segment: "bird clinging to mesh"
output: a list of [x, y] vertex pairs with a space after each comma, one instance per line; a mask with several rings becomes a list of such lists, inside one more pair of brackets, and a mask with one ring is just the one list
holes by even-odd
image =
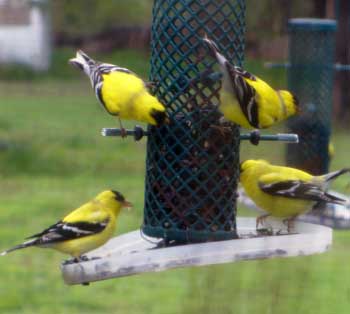
[[115, 229], [117, 219], [120, 212], [123, 207], [132, 207], [131, 203], [125, 200], [124, 196], [120, 192], [111, 190], [101, 192], [96, 198], [76, 209], [55, 224], [41, 232], [29, 237], [27, 241], [3, 252], [0, 255], [5, 255], [12, 251], [29, 247], [53, 248], [59, 251], [70, 255], [74, 257], [77, 262], [83, 259], [82, 255], [102, 245], [111, 238]]
[[257, 218], [257, 229], [259, 224], [263, 222], [266, 217], [270, 216], [284, 218], [288, 223], [288, 232], [295, 217], [306, 212], [323, 203], [331, 203], [343, 205], [347, 205], [348, 201], [330, 193], [327, 190], [330, 182], [339, 176], [345, 173], [350, 172], [350, 168], [346, 168], [323, 175], [319, 176], [314, 176], [308, 173], [294, 168], [278, 166], [273, 165], [264, 160], [247, 160], [241, 163], [240, 170], [240, 181], [246, 193], [255, 203], [259, 207], [268, 213]]
[[69, 63], [83, 71], [89, 77], [97, 98], [108, 113], [118, 117], [123, 137], [127, 136], [125, 130], [122, 126], [121, 119], [130, 119], [148, 123], [152, 125], [159, 126], [168, 122], [168, 120], [164, 105], [159, 102], [157, 98], [151, 95], [146, 88], [146, 83], [134, 73], [127, 69], [111, 64], [98, 62], [94, 60], [80, 50], [76, 52], [76, 57], [69, 60]]
[[288, 91], [284, 90], [275, 90], [269, 85], [261, 79], [237, 66], [232, 65], [219, 51], [218, 47], [214, 41], [205, 36], [203, 40], [209, 48], [209, 52], [218, 62], [222, 76], [222, 87], [220, 91], [220, 103], [219, 108], [226, 119], [248, 129], [261, 129], [270, 127], [276, 123], [286, 119], [298, 112], [298, 101], [296, 97]]

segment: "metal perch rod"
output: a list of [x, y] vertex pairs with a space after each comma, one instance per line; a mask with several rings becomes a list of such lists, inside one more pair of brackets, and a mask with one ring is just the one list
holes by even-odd
[[[291, 63], [288, 62], [284, 63], [265, 62], [264, 65], [264, 67], [269, 69], [278, 68], [289, 68], [291, 67]], [[333, 66], [334, 70], [339, 71], [350, 71], [350, 64], [345, 64], [335, 63]], [[299, 65], [299, 68], [300, 67], [305, 66], [303, 65]], [[298, 66], [298, 65], [292, 65], [294, 66]]]
[[[299, 139], [297, 134], [286, 134], [282, 133], [274, 134], [268, 134], [262, 135], [257, 131], [252, 131], [252, 132], [240, 135], [240, 140], [249, 140], [254, 143], [258, 143], [260, 141], [282, 141], [292, 143], [298, 143]], [[133, 130], [128, 129], [124, 131], [126, 131], [126, 135], [129, 136], [129, 135], [134, 136], [135, 141], [139, 141], [143, 136], [148, 136], [148, 131], [144, 130], [141, 126], [135, 126]], [[101, 132], [102, 136], [121, 136], [121, 129], [117, 128], [103, 128]]]

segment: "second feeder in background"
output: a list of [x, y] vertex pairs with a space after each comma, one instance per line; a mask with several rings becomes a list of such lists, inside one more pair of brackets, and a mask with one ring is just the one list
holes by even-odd
[[332, 20], [306, 18], [308, 19], [291, 19], [288, 24], [289, 28], [289, 55], [290, 63], [288, 69], [288, 81], [289, 89], [299, 98], [301, 114], [288, 120], [288, 132], [299, 134], [299, 145], [287, 145], [286, 157], [288, 166], [295, 167], [309, 172], [315, 175], [319, 175], [328, 172], [329, 164], [329, 143], [331, 131], [332, 99], [334, 68], [335, 41], [336, 21]]

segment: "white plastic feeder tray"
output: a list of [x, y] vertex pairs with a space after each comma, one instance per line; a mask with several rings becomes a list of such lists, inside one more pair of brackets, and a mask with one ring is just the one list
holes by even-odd
[[[324, 253], [332, 244], [332, 229], [324, 226], [301, 222], [296, 222], [293, 234], [288, 234], [268, 236], [257, 236], [255, 228], [256, 218], [237, 218], [238, 233], [241, 239], [195, 244], [191, 244], [168, 247], [159, 247], [154, 243], [162, 240], [152, 238], [153, 244], [141, 237], [140, 231], [131, 232], [112, 239], [104, 246], [87, 254], [89, 258], [96, 257], [100, 258], [78, 263], [66, 264], [61, 267], [64, 280], [67, 285], [79, 284], [119, 277], [127, 276], [145, 272], [153, 272], [182, 267], [198, 266], [233, 262], [247, 260], [264, 259], [278, 257], [286, 257]], [[271, 219], [266, 221], [266, 225], [270, 225], [275, 232], [286, 227], [279, 222]]]

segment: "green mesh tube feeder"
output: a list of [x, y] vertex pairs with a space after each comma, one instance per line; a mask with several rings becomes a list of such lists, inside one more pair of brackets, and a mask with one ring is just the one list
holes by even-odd
[[299, 145], [287, 145], [286, 157], [288, 166], [296, 167], [310, 172], [316, 175], [328, 172], [329, 164], [329, 157], [328, 148], [331, 131], [332, 99], [334, 68], [335, 39], [336, 21], [332, 20], [318, 19], [291, 19], [288, 24], [289, 30], [289, 54], [290, 62], [288, 66], [288, 82], [289, 88], [298, 98], [300, 102], [302, 114], [293, 118], [288, 121], [288, 131], [299, 135]]
[[199, 58], [199, 53], [203, 46], [202, 38], [205, 33], [218, 43], [219, 48], [238, 65], [242, 64], [244, 51], [245, 11], [245, 0], [222, 1], [180, 0], [155, 0], [153, 11], [151, 54], [151, 67], [150, 80], [159, 83], [154, 93], [166, 107], [172, 124], [161, 128], [150, 127], [148, 133], [144, 219], [142, 230], [146, 235], [180, 243], [231, 239], [236, 237], [236, 192], [239, 167], [239, 128], [227, 123], [232, 132], [225, 138], [210, 126], [220, 124], [221, 114], [216, 110], [219, 100], [219, 80], [210, 84], [201, 80], [203, 70], [213, 69], [215, 61], [210, 57], [203, 59]]

